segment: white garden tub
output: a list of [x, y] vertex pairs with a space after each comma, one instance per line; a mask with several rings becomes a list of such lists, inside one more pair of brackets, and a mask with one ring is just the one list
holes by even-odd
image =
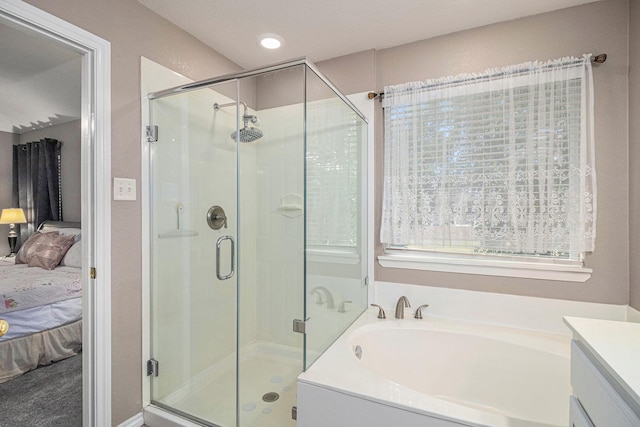
[[[496, 326], [425, 316], [423, 320], [376, 319], [377, 310], [368, 310], [305, 372], [300, 375], [298, 383], [298, 427], [379, 426], [409, 427], [450, 426], [484, 426], [499, 427], [568, 426], [570, 381], [569, 376], [570, 337]], [[355, 355], [361, 351], [361, 359]]]

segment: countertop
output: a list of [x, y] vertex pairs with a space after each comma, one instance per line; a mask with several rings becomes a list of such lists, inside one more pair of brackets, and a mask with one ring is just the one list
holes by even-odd
[[574, 334], [574, 339], [581, 342], [591, 353], [606, 371], [614, 378], [633, 401], [640, 407], [640, 323], [583, 318], [571, 317], [563, 317], [564, 321]]

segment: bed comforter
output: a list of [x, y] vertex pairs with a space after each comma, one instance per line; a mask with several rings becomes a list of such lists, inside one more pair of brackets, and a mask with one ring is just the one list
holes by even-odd
[[73, 267], [57, 267], [53, 270], [47, 270], [37, 267], [29, 267], [25, 264], [0, 266], [0, 315], [13, 311], [22, 310], [74, 298], [82, 298], [81, 270]]

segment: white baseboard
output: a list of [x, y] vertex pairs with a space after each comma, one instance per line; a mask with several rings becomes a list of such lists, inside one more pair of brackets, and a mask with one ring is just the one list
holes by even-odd
[[640, 323], [640, 311], [630, 306], [628, 306], [627, 311], [627, 316], [626, 320], [630, 322], [633, 322]]
[[141, 412], [140, 412], [117, 426], [120, 427], [139, 427], [143, 425], [144, 423], [143, 413]]
[[629, 318], [628, 306], [541, 298], [484, 292], [384, 282], [375, 282], [373, 302], [382, 306], [387, 310], [387, 318], [393, 316], [396, 302], [400, 296], [405, 295], [410, 301], [412, 308], [408, 308], [405, 317], [413, 310], [423, 304], [429, 304], [428, 308], [421, 310], [424, 316], [432, 315], [500, 325], [570, 335], [570, 331], [562, 321], [562, 316], [584, 317], [623, 321]]

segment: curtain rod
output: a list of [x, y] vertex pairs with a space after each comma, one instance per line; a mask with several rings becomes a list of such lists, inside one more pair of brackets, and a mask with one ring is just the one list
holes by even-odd
[[[599, 64], [601, 64], [605, 62], [607, 58], [607, 54], [599, 54], [591, 57], [591, 62]], [[367, 96], [368, 96], [368, 99], [373, 99], [378, 98], [381, 102], [384, 96], [383, 90], [378, 92], [369, 92]]]

